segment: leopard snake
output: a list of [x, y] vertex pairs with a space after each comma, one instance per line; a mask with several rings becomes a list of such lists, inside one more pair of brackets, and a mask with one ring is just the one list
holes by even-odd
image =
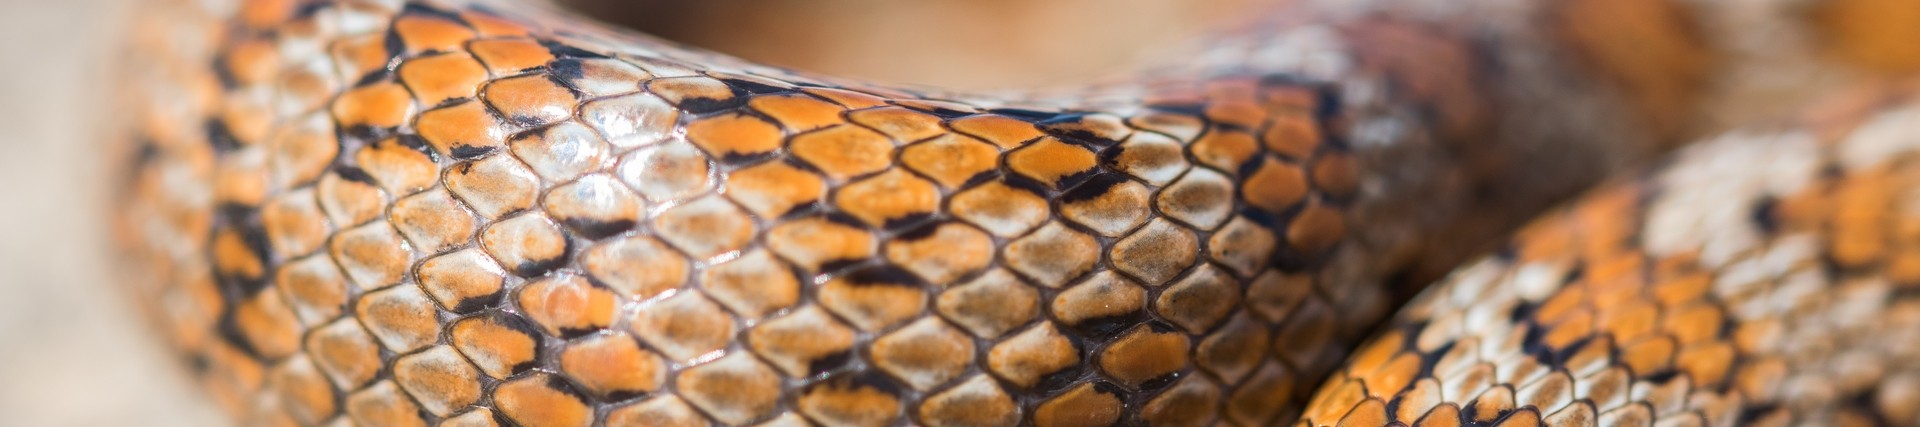
[[637, 35], [531, 2], [472, 0], [153, 0], [136, 17], [120, 68], [115, 213], [120, 275], [161, 338], [216, 401], [244, 425], [493, 426], [1083, 426], [1134, 425], [1553, 426], [1920, 425], [1920, 105], [1896, 84], [1806, 116], [1722, 131], [1661, 156], [1689, 132], [1728, 41], [1692, 29], [1712, 3], [1659, 0], [1353, 1], [1291, 7], [1196, 43], [1184, 55], [1079, 87], [1021, 92], [967, 92], [876, 84], [768, 67]]

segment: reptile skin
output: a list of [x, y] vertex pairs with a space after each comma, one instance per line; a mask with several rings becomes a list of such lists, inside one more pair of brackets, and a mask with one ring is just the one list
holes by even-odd
[[1318, 391], [1299, 425], [1386, 426], [1538, 425], [1705, 426], [1920, 426], [1920, 203], [1920, 105], [1909, 97], [1874, 100], [1868, 107], [1788, 127], [1734, 131], [1690, 147], [1661, 168], [1606, 186], [1526, 227], [1495, 255], [1471, 262], [1421, 296]]
[[[1342, 369], [1342, 360], [1437, 268], [1454, 264], [1536, 211], [1622, 165], [1646, 157], [1683, 122], [1690, 88], [1710, 61], [1686, 49], [1656, 53], [1680, 60], [1624, 65], [1580, 25], [1550, 40], [1536, 6], [1492, 3], [1471, 13], [1509, 26], [1464, 25], [1462, 17], [1366, 5], [1293, 11], [1196, 44], [1199, 53], [1127, 73], [1128, 77], [1065, 90], [980, 94], [888, 87], [770, 68], [600, 27], [534, 4], [297, 0], [157, 2], [142, 12], [122, 80], [127, 127], [116, 219], [126, 280], [160, 332], [216, 400], [247, 425], [1266, 425], [1633, 414], [1599, 400], [1589, 374], [1650, 386], [1631, 396], [1648, 420], [1677, 413], [1672, 394], [1702, 396], [1691, 413], [1710, 421], [1795, 416], [1852, 402], [1884, 420], [1912, 419], [1857, 398], [1859, 387], [1909, 387], [1916, 381], [1824, 382], [1827, 401], [1742, 390], [1758, 407], [1722, 397], [1750, 369], [1755, 387], [1804, 376], [1837, 378], [1800, 367], [1852, 346], [1829, 332], [1906, 320], [1912, 309], [1863, 311], [1832, 298], [1833, 327], [1788, 322], [1788, 311], [1745, 312], [1720, 293], [1655, 304], [1659, 287], [1620, 302], [1589, 302], [1575, 291], [1611, 266], [1644, 269], [1646, 282], [1761, 258], [1753, 252], [1689, 250], [1712, 230], [1685, 216], [1724, 212], [1664, 207], [1659, 188], [1718, 177], [1657, 178], [1576, 211], [1604, 222], [1534, 226], [1515, 251], [1453, 276]], [[1783, 209], [1767, 229], [1726, 231], [1757, 247], [1802, 242], [1825, 212], [1794, 194], [1839, 195], [1853, 170], [1802, 179], [1831, 180], [1727, 201], [1726, 227], [1749, 225], [1755, 199]], [[1644, 308], [1674, 318], [1644, 338], [1591, 338], [1617, 309]], [[1812, 353], [1787, 351], [1786, 337], [1744, 347], [1738, 321], [1772, 319], [1775, 334], [1815, 334], [1835, 342]], [[1554, 283], [1489, 287], [1474, 272], [1557, 271]], [[1624, 349], [1655, 341], [1686, 357], [1653, 365]], [[1844, 353], [1879, 362], [1887, 374], [1912, 371], [1895, 351]], [[1614, 233], [1600, 252], [1576, 252], [1565, 234]], [[1509, 401], [1435, 390], [1470, 377]], [[1880, 252], [1832, 274], [1879, 275]], [[1560, 357], [1597, 351], [1599, 374]], [[1663, 240], [1618, 238], [1639, 232], [1638, 214]], [[1448, 374], [1435, 361], [1505, 376]], [[1892, 294], [1888, 285], [1859, 285], [1863, 297]]]

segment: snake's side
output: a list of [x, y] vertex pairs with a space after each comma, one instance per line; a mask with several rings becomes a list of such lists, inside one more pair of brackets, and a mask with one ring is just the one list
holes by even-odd
[[[1738, 320], [1779, 318], [1792, 312], [1699, 291], [1672, 302], [1622, 295], [1619, 302], [1589, 303], [1575, 290], [1595, 277], [1715, 277], [1720, 267], [1765, 259], [1757, 247], [1818, 240], [1831, 220], [1794, 194], [1834, 195], [1856, 170], [1765, 180], [1724, 207], [1771, 229], [1685, 228], [1701, 210], [1660, 204], [1666, 179], [1610, 193], [1585, 223], [1536, 226], [1509, 254], [1458, 274], [1426, 300], [1340, 370], [1363, 337], [1434, 272], [1484, 247], [1509, 226], [1625, 163], [1645, 158], [1685, 124], [1712, 53], [1688, 37], [1686, 16], [1660, 1], [1481, 2], [1456, 12], [1434, 1], [1289, 9], [1245, 29], [1198, 42], [1193, 55], [1080, 89], [979, 95], [867, 84], [764, 67], [605, 28], [534, 5], [459, 1], [248, 0], [160, 3], [140, 17], [125, 69], [126, 164], [116, 217], [127, 279], [169, 344], [238, 421], [264, 425], [1168, 425], [1326, 423], [1392, 413], [1405, 423], [1451, 402], [1462, 421], [1521, 420], [1590, 395], [1588, 359], [1620, 384], [1728, 392], [1733, 370], [1706, 377], [1707, 364], [1776, 374], [1754, 382], [1815, 375], [1807, 358], [1844, 354], [1891, 361], [1836, 335], [1818, 352], [1737, 347]], [[1474, 392], [1561, 378], [1560, 401], [1471, 399], [1435, 386], [1486, 377]], [[1592, 338], [1620, 307], [1679, 313], [1634, 337]], [[1705, 391], [1694, 412], [1709, 421], [1801, 413], [1783, 404], [1751, 410]], [[1823, 328], [1774, 323], [1776, 335], [1914, 320], [1887, 306]], [[1685, 360], [1645, 361], [1616, 350], [1638, 342], [1665, 342]], [[1882, 274], [1879, 252], [1862, 264], [1833, 265], [1823, 280]], [[1672, 396], [1614, 393], [1647, 403], [1644, 419], [1669, 419]], [[1507, 270], [1544, 275], [1523, 286], [1464, 280]], [[1609, 33], [1680, 40], [1673, 44], [1607, 45]], [[1829, 409], [1860, 389], [1835, 386], [1833, 398], [1806, 404]], [[1688, 251], [1736, 233], [1744, 246]], [[1632, 240], [1639, 214], [1660, 237]], [[1589, 420], [1626, 404], [1587, 402]], [[1313, 386], [1338, 371], [1326, 390], [1302, 413]], [[1899, 294], [1882, 285], [1859, 285], [1859, 297]], [[1838, 295], [1807, 304], [1853, 309]]]

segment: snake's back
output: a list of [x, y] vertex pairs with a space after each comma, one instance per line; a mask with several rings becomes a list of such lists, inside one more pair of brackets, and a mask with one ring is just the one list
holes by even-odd
[[606, 34], [541, 27], [478, 7], [248, 1], [230, 21], [206, 21], [190, 8], [161, 11], [159, 37], [207, 37], [200, 42], [152, 39], [146, 97], [120, 226], [147, 275], [137, 278], [164, 330], [220, 401], [250, 423], [405, 425], [685, 425], [817, 422], [850, 425], [1058, 425], [1124, 419], [1192, 424], [1222, 419], [1254, 424], [1276, 420], [1307, 372], [1329, 369], [1345, 352], [1333, 343], [1359, 326], [1339, 314], [1371, 299], [1319, 288], [1310, 270], [1332, 254], [1359, 186], [1354, 156], [1325, 125], [1338, 108], [1325, 87], [1252, 74], [1112, 92], [1137, 106], [1122, 111], [993, 105], [821, 81]]
[[[1528, 230], [1501, 255], [1454, 274], [1363, 348], [1363, 339], [1434, 272], [1488, 246], [1508, 226], [1626, 163], [1647, 158], [1682, 123], [1708, 61], [1665, 8], [1616, 31], [1682, 41], [1648, 48], [1666, 61], [1626, 62], [1583, 17], [1612, 11], [1601, 2], [1487, 3], [1469, 13], [1367, 4], [1320, 14], [1278, 14], [1261, 25], [1200, 41], [1193, 56], [1071, 90], [982, 94], [875, 85], [772, 68], [609, 29], [535, 5], [463, 1], [247, 0], [162, 2], [139, 20], [125, 66], [124, 168], [115, 218], [126, 280], [177, 355], [239, 421], [259, 425], [525, 426], [894, 425], [989, 426], [1365, 424], [1547, 422], [1816, 420], [1867, 412], [1883, 423], [1912, 423], [1913, 349], [1872, 343], [1871, 328], [1920, 331], [1909, 283], [1920, 265], [1904, 245], [1909, 226], [1890, 196], [1912, 177], [1892, 166], [1857, 166], [1851, 146], [1794, 142], [1688, 157], [1661, 177], [1610, 191]], [[1694, 157], [1745, 155], [1794, 164], [1723, 176]], [[1731, 179], [1751, 191], [1706, 205], [1670, 197]], [[1820, 399], [1779, 390], [1793, 385], [1827, 386]], [[1808, 281], [1740, 283], [1757, 273]]]

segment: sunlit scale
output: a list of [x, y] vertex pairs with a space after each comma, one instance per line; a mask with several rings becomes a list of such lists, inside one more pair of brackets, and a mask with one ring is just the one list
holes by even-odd
[[[682, 49], [508, 6], [394, 2], [249, 0], [168, 5], [138, 31], [134, 133], [118, 228], [139, 291], [164, 333], [220, 403], [245, 422], [263, 425], [865, 425], [1000, 426], [1268, 424], [1293, 419], [1307, 387], [1332, 369], [1365, 327], [1380, 319], [1395, 292], [1386, 279], [1423, 255], [1420, 242], [1463, 215], [1473, 183], [1450, 159], [1508, 149], [1499, 142], [1430, 134], [1434, 94], [1391, 94], [1392, 73], [1340, 73], [1347, 53], [1320, 29], [1254, 35], [1224, 48], [1262, 52], [1188, 76], [1058, 94], [995, 99], [837, 83]], [[1594, 376], [1630, 381], [1613, 370], [1562, 372], [1542, 366], [1522, 374], [1559, 381], [1517, 388], [1508, 405], [1564, 405]], [[1678, 367], [1700, 366], [1735, 353], [1725, 344], [1714, 348], [1675, 346]], [[1714, 343], [1706, 322], [1660, 325], [1663, 336]], [[1346, 139], [1360, 125], [1397, 129], [1362, 149]], [[1408, 359], [1391, 359], [1381, 381], [1412, 382]], [[1705, 319], [1733, 316], [1733, 309], [1702, 305], [1684, 313]], [[1367, 229], [1352, 223], [1362, 214], [1398, 226]], [[1473, 317], [1475, 334], [1511, 326]], [[1426, 381], [1422, 393], [1472, 386]], [[1408, 173], [1366, 162], [1394, 158]], [[1865, 260], [1883, 251], [1845, 247]]]

